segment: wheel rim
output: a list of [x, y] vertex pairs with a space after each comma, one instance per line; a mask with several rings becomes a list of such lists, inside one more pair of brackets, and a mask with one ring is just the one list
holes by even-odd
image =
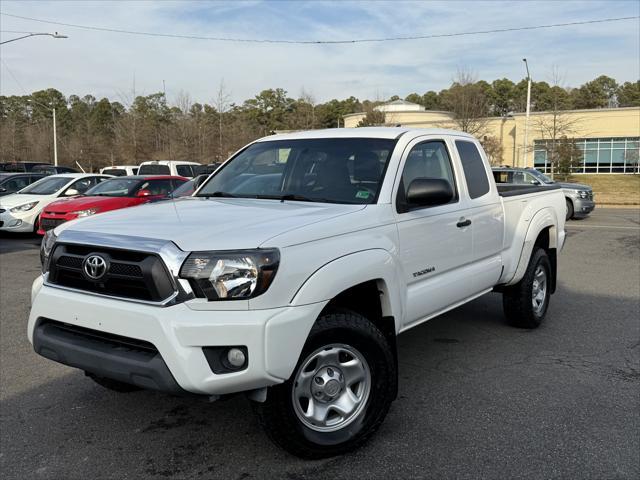
[[322, 432], [332, 432], [343, 428], [354, 421], [364, 409], [370, 393], [371, 383], [371, 375], [369, 367], [363, 355], [353, 347], [342, 344], [331, 344], [316, 350], [307, 357], [297, 371], [292, 393], [294, 409], [299, 420], [310, 429]]
[[535, 270], [532, 289], [532, 303], [533, 309], [536, 314], [541, 314], [544, 308], [547, 294], [547, 274], [545, 269], [539, 264]]

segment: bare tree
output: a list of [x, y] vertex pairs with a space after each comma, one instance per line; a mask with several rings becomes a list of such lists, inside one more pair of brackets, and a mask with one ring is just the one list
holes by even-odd
[[640, 173], [640, 152], [636, 149], [627, 149], [624, 156], [626, 165], [632, 167], [632, 173], [636, 174]]
[[224, 79], [221, 79], [219, 85], [215, 99], [214, 98], [213, 104], [216, 110], [218, 118], [218, 161], [224, 161], [226, 154], [226, 149], [224, 148], [223, 137], [223, 118], [228, 111], [230, 106], [230, 94], [226, 88]]
[[[539, 148], [546, 150], [547, 160], [550, 165], [550, 174], [553, 179], [555, 171], [561, 162], [565, 166], [565, 159], [558, 156], [558, 144], [563, 141], [562, 150], [565, 154], [568, 151], [574, 151], [565, 143], [570, 142], [576, 143], [572, 140], [569, 140], [577, 134], [582, 119], [571, 114], [566, 111], [567, 107], [568, 96], [566, 90], [562, 85], [563, 79], [557, 67], [553, 67], [551, 75], [551, 88], [549, 92], [550, 108], [546, 115], [542, 115], [536, 118], [534, 125], [543, 141]], [[582, 158], [572, 162], [573, 168], [577, 167]]]
[[459, 68], [450, 88], [444, 92], [442, 101], [444, 108], [453, 113], [454, 123], [458, 129], [471, 134], [477, 137], [481, 137], [486, 131], [488, 121], [489, 109], [489, 99], [481, 83], [477, 82], [475, 77], [470, 71], [465, 68]]
[[315, 98], [311, 92], [306, 91], [304, 87], [303, 87], [300, 94], [299, 103], [301, 103], [303, 107], [303, 129], [315, 129], [315, 110], [316, 102]]
[[499, 139], [494, 136], [486, 135], [482, 137], [481, 143], [486, 154], [492, 166], [498, 166], [502, 164], [503, 154], [503, 148], [502, 144]]

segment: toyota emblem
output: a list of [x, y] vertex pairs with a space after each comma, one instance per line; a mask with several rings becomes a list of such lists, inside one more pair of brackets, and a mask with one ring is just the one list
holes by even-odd
[[86, 257], [83, 263], [83, 270], [86, 276], [90, 279], [96, 281], [102, 278], [107, 272], [107, 262], [105, 258], [97, 254], [93, 254]]

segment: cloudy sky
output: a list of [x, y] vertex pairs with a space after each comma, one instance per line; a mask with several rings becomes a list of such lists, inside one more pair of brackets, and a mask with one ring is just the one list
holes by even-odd
[[640, 15], [640, 1], [623, 1], [387, 2], [383, 1], [345, 2], [244, 1], [226, 2], [183, 1], [107, 2], [17, 1], [1, 0], [0, 35], [3, 41], [20, 35], [11, 31], [65, 33], [69, 39], [34, 37], [1, 46], [0, 90], [3, 95], [20, 94], [54, 86], [65, 94], [90, 94], [122, 101], [131, 97], [135, 78], [136, 95], [162, 91], [164, 82], [169, 101], [184, 90], [196, 101], [211, 101], [222, 78], [236, 103], [268, 88], [283, 87], [292, 96], [299, 96], [303, 89], [318, 101], [351, 96], [378, 99], [447, 87], [460, 66], [472, 70], [478, 78], [490, 80], [505, 77], [518, 80], [524, 77], [523, 56], [528, 58], [534, 80], [549, 80], [553, 66], [558, 66], [567, 86], [578, 85], [603, 73], [622, 81], [636, 81], [640, 76], [640, 21], [636, 20], [516, 32], [392, 42], [327, 45], [256, 44], [145, 36], [87, 30], [20, 19], [6, 15], [18, 15], [49, 21], [106, 28], [168, 34], [263, 39], [308, 40], [330, 40], [456, 33]]

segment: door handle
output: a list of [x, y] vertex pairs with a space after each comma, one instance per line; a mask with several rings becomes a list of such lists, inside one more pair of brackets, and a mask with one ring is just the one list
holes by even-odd
[[462, 217], [458, 222], [456, 225], [458, 228], [463, 228], [471, 225], [471, 223], [472, 223], [470, 219], [464, 219], [464, 217]]

